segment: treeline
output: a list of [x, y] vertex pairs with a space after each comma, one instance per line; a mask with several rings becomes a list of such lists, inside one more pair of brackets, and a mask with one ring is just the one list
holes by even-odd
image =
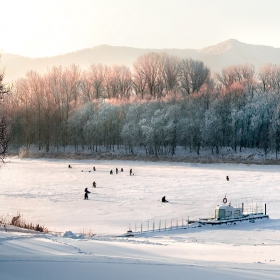
[[279, 150], [280, 124], [279, 96], [280, 88], [280, 66], [268, 64], [256, 71], [252, 65], [242, 65], [225, 68], [221, 73], [213, 74], [203, 62], [190, 59], [181, 59], [165, 54], [149, 53], [138, 58], [135, 62], [132, 70], [124, 66], [93, 65], [86, 71], [81, 71], [76, 64], [66, 68], [55, 67], [42, 74], [32, 71], [16, 82], [12, 93], [5, 104], [12, 130], [12, 144], [16, 147], [35, 145], [48, 152], [51, 147], [66, 147], [71, 144], [77, 148], [86, 148], [96, 152], [104, 148], [112, 151], [125, 146], [127, 153], [134, 153], [137, 148], [145, 149], [148, 155], [175, 155], [177, 145], [193, 150], [199, 154], [201, 147], [210, 147], [215, 154], [223, 147], [231, 147], [235, 150], [245, 148], [262, 148], [266, 154], [270, 150], [276, 152], [276, 157]]

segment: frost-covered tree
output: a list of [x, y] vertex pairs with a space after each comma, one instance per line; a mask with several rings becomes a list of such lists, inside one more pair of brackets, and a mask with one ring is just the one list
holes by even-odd
[[280, 149], [280, 103], [278, 99], [275, 103], [275, 108], [274, 112], [272, 112], [271, 124], [269, 130], [269, 137], [271, 140], [271, 144], [272, 146], [275, 150], [276, 159], [278, 158], [278, 154]]
[[84, 149], [86, 144], [87, 145], [91, 147], [93, 146], [95, 142], [94, 135], [94, 130], [90, 125], [90, 123], [94, 115], [94, 108], [96, 104], [89, 102], [91, 103], [88, 103], [83, 107], [77, 110], [69, 117], [68, 122], [68, 128], [69, 142], [74, 146], [76, 150], [81, 146], [83, 151]]
[[181, 105], [177, 103], [173, 104], [167, 104], [167, 106], [164, 118], [167, 120], [164, 127], [166, 138], [166, 143], [170, 148], [171, 149], [167, 150], [167, 154], [170, 153], [174, 156], [176, 148], [180, 140], [178, 136], [179, 134], [179, 128], [178, 124], [179, 120], [179, 117], [181, 113]]
[[255, 98], [251, 104], [253, 105], [249, 108], [253, 111], [252, 114], [251, 123], [250, 127], [254, 136], [254, 145], [258, 148], [263, 148], [266, 154], [270, 146], [269, 135], [269, 130], [271, 123], [272, 116], [275, 111], [275, 105], [274, 98], [270, 95], [265, 93], [258, 98]]
[[163, 109], [157, 109], [149, 119], [146, 119], [142, 120], [141, 125], [142, 130], [145, 137], [145, 143], [147, 146], [150, 154], [153, 154], [157, 156], [162, 153], [161, 149], [164, 145], [165, 139], [166, 137], [165, 133], [166, 131], [164, 129], [167, 121], [165, 117], [165, 113]]
[[205, 145], [211, 148], [213, 154], [215, 149], [216, 154], [220, 154], [220, 148], [224, 146], [225, 139], [225, 135], [224, 118], [223, 118], [219, 109], [218, 110], [216, 109], [220, 107], [220, 104], [215, 103], [217, 102], [216, 100], [213, 104], [210, 109], [205, 112], [204, 126], [203, 128], [202, 135]]
[[144, 104], [138, 103], [140, 102], [137, 102], [133, 103], [127, 108], [125, 116], [124, 123], [121, 133], [121, 136], [123, 140], [124, 145], [128, 148], [129, 152], [133, 154], [134, 153], [134, 149], [139, 147], [144, 146], [144, 141], [143, 132], [141, 128], [141, 121], [144, 117], [144, 111], [145, 107]]

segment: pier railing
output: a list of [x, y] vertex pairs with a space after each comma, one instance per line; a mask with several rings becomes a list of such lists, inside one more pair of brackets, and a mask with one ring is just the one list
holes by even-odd
[[136, 223], [132, 225], [129, 225], [129, 230], [130, 230], [135, 234], [146, 233], [151, 232], [172, 231], [172, 230], [185, 229], [190, 227], [194, 227], [194, 224], [199, 221], [198, 220], [190, 219], [188, 216], [187, 218], [181, 217], [183, 218], [176, 218], [157, 220], [150, 220], [143, 222]]

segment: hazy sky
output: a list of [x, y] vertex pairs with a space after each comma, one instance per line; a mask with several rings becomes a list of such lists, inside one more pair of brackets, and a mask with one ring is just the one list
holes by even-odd
[[274, 0], [1, 0], [0, 10], [1, 8], [0, 24], [1, 28], [0, 51], [18, 54], [31, 57], [52, 56], [104, 44], [116, 46], [123, 46], [147, 48], [193, 48], [197, 49], [216, 44], [228, 39], [233, 38], [245, 43], [267, 45], [280, 48], [280, 0]]

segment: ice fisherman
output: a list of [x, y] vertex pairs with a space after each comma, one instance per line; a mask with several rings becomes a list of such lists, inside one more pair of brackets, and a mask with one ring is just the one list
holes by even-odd
[[85, 200], [88, 200], [88, 193], [90, 193], [90, 191], [88, 191], [88, 188], [85, 188], [85, 192], [84, 197]]
[[92, 187], [96, 188], [96, 183], [95, 180], [92, 184]]
[[169, 202], [167, 201], [165, 196], [162, 197], [162, 202], [164, 203]]

